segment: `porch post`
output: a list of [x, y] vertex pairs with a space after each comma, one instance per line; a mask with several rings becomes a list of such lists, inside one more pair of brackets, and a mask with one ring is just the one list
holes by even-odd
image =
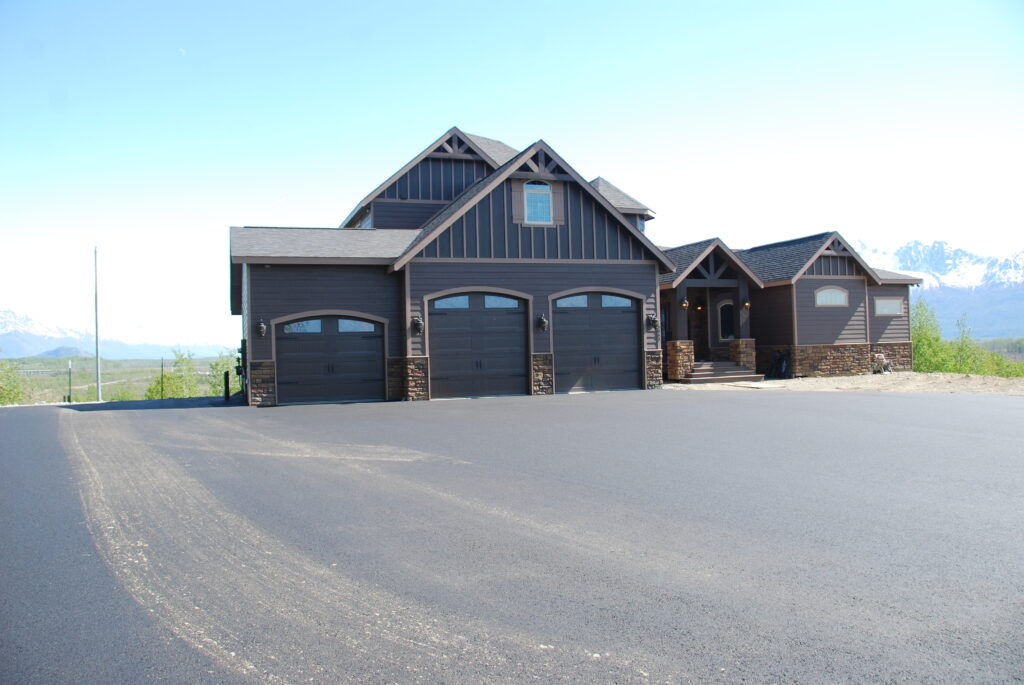
[[749, 301], [749, 287], [746, 279], [741, 276], [738, 280], [738, 297], [739, 301], [736, 308], [738, 310], [739, 322], [739, 334], [737, 337], [745, 339], [750, 337], [750, 320], [749, 322], [750, 313], [749, 308], [745, 307], [743, 303]]
[[684, 281], [674, 291], [676, 296], [672, 299], [673, 315], [673, 327], [671, 339], [676, 340], [685, 340], [689, 338], [688, 327], [688, 310], [682, 309], [681, 304], [687, 297], [687, 287]]

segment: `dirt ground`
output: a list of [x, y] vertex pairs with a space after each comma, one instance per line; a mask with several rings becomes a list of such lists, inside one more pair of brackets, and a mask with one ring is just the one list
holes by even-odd
[[920, 373], [907, 371], [887, 374], [869, 374], [852, 376], [767, 380], [757, 383], [730, 383], [689, 385], [673, 383], [665, 384], [666, 388], [677, 390], [734, 390], [829, 391], [888, 392], [989, 394], [1024, 396], [1024, 378], [1005, 378], [988, 376], [942, 373]]

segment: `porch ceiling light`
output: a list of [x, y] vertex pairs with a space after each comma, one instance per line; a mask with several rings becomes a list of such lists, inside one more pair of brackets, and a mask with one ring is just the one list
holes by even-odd
[[425, 323], [422, 317], [418, 316], [414, 316], [411, 320], [411, 324], [413, 331], [416, 335], [420, 335], [424, 333], [425, 327]]

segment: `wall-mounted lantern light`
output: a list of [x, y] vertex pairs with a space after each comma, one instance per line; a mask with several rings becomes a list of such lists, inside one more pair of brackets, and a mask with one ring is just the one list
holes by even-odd
[[265, 337], [268, 329], [267, 325], [262, 318], [259, 318], [256, 327], [257, 334], [261, 337]]
[[418, 316], [414, 316], [411, 320], [411, 326], [413, 331], [416, 335], [420, 335], [424, 333], [425, 327], [425, 323], [422, 317]]
[[698, 311], [702, 311], [703, 308], [702, 305], [698, 304], [696, 307], [697, 312]]
[[542, 331], [546, 331], [550, 328], [550, 323], [546, 316], [542, 312], [537, 319], [537, 327]]
[[749, 300], [745, 300], [743, 303], [743, 307], [747, 309], [751, 308], [751, 304]]
[[660, 326], [659, 318], [652, 314], [648, 314], [646, 317], [646, 325], [649, 330], [658, 330]]
[[680, 303], [680, 307], [685, 310], [689, 308], [690, 304], [688, 300], [689, 299], [685, 299]]

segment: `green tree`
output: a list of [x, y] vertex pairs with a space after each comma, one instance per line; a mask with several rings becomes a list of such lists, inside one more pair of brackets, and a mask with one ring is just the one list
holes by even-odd
[[216, 359], [210, 363], [209, 368], [210, 374], [207, 381], [209, 389], [210, 396], [218, 396], [222, 395], [224, 389], [223, 376], [225, 371], [229, 372], [230, 384], [230, 392], [232, 395], [240, 391], [240, 382], [239, 378], [235, 372], [236, 360], [235, 356], [231, 351], [226, 349], [218, 355]]
[[917, 302], [912, 310], [911, 321], [913, 348], [913, 370], [919, 372], [936, 372], [949, 371], [951, 366], [948, 346], [941, 338], [941, 328], [934, 310], [922, 299]]
[[147, 388], [145, 394], [145, 399], [178, 398], [185, 398], [202, 396], [200, 389], [200, 377], [195, 365], [193, 353], [174, 349], [175, 358], [171, 370], [165, 370], [162, 376], [158, 375]]
[[987, 352], [975, 341], [971, 337], [971, 330], [968, 325], [966, 312], [957, 321], [957, 336], [951, 344], [951, 371], [958, 373], [973, 374], [981, 374], [986, 372], [986, 362]]
[[15, 365], [9, 362], [0, 361], [0, 405], [18, 404], [24, 401], [25, 394], [20, 373]]

